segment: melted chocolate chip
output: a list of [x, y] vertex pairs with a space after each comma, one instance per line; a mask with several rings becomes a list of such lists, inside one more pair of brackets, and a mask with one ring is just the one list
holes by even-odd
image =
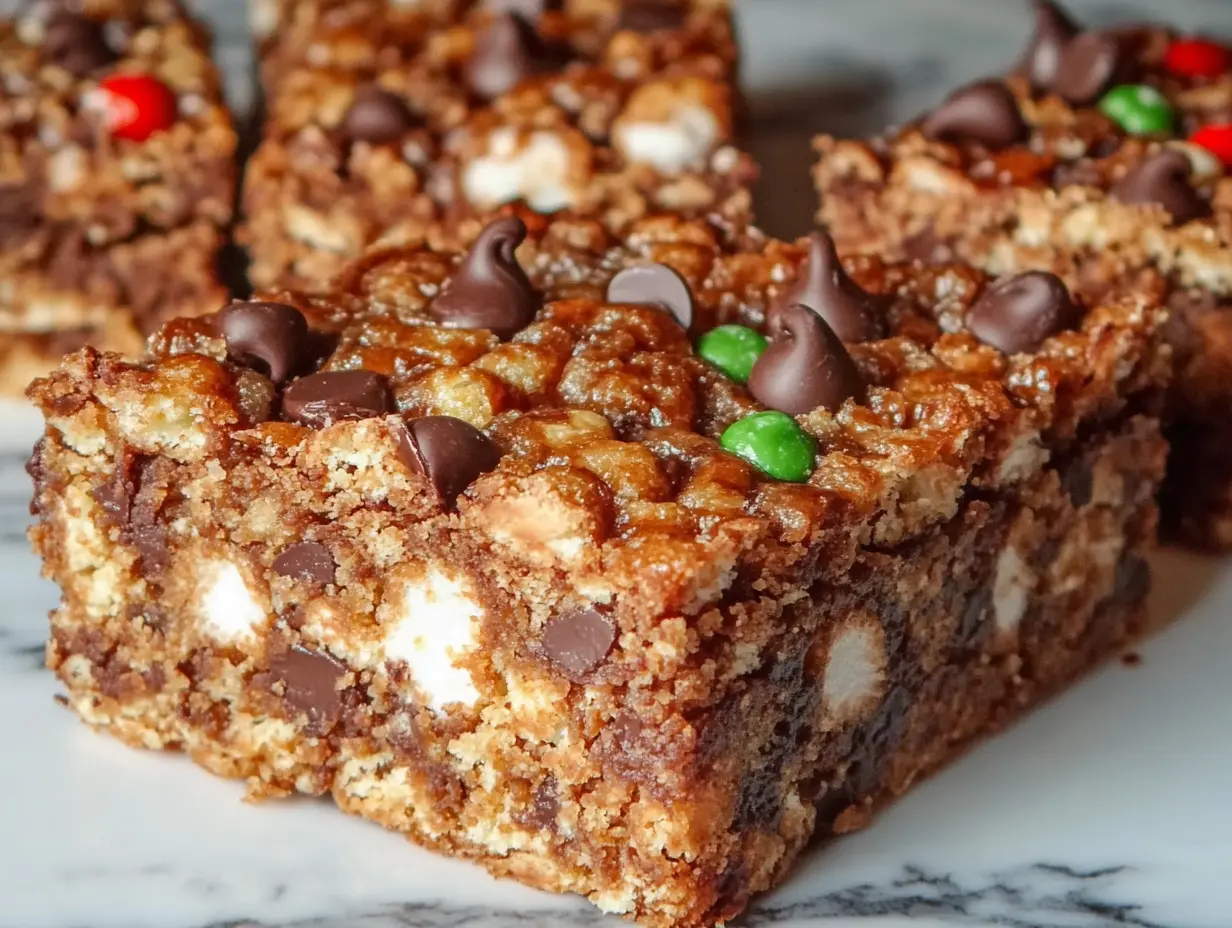
[[673, 0], [625, 0], [620, 5], [620, 15], [616, 29], [646, 34], [662, 31], [674, 31], [682, 28], [686, 20], [686, 11], [683, 3]]
[[523, 221], [515, 217], [503, 217], [492, 222], [483, 230], [443, 291], [429, 306], [430, 312], [444, 328], [487, 329], [503, 339], [507, 339], [531, 323], [543, 302], [515, 257], [516, 249], [526, 237], [527, 230]]
[[1079, 316], [1079, 311], [1063, 281], [1052, 273], [1033, 271], [1004, 278], [991, 285], [969, 309], [966, 322], [969, 329], [978, 339], [1007, 354], [1032, 351], [1038, 348], [1045, 339], [1075, 325]]
[[42, 46], [54, 62], [75, 76], [82, 77], [106, 67], [115, 62], [119, 57], [107, 42], [104, 23], [70, 12], [58, 12], [47, 24]]
[[136, 549], [142, 571], [149, 573], [156, 573], [165, 569], [169, 562], [170, 554], [166, 529], [160, 525], [149, 524], [132, 526], [124, 534], [125, 540]]
[[314, 542], [301, 542], [285, 548], [273, 562], [273, 569], [278, 575], [315, 584], [326, 585], [335, 581], [337, 564], [330, 550], [322, 544]]
[[351, 142], [364, 142], [374, 145], [390, 144], [399, 140], [419, 123], [402, 98], [375, 85], [369, 84], [359, 89], [340, 126], [342, 132]]
[[1184, 154], [1173, 149], [1164, 149], [1152, 155], [1126, 174], [1110, 191], [1113, 198], [1127, 205], [1157, 205], [1164, 208], [1178, 225], [1209, 215], [1211, 206], [1199, 195], [1190, 182], [1190, 161]]
[[1036, 19], [1035, 30], [1024, 56], [1021, 68], [1034, 88], [1040, 91], [1049, 88], [1055, 80], [1062, 56], [1070, 41], [1081, 31], [1079, 26], [1067, 13], [1049, 0], [1034, 0]]
[[346, 667], [326, 653], [296, 645], [271, 660], [271, 673], [285, 685], [283, 699], [290, 710], [307, 714], [309, 734], [325, 735], [338, 721], [342, 707], [342, 699], [336, 685], [346, 672]]
[[686, 329], [692, 325], [694, 310], [693, 295], [688, 284], [681, 275], [672, 268], [661, 264], [650, 264], [629, 267], [619, 272], [609, 283], [607, 291], [607, 301], [614, 304], [647, 305], [659, 307], [666, 310]]
[[974, 142], [993, 150], [1004, 149], [1025, 140], [1029, 134], [1029, 129], [1022, 116], [1014, 95], [1002, 81], [986, 80], [971, 84], [954, 92], [924, 120], [921, 130], [927, 138], [952, 142]]
[[541, 642], [545, 656], [571, 679], [579, 681], [601, 664], [613, 646], [616, 636], [616, 628], [610, 617], [592, 608], [582, 608], [553, 617], [547, 623], [543, 631]]
[[221, 312], [219, 322], [229, 356], [238, 363], [258, 369], [276, 383], [283, 383], [296, 372], [302, 358], [308, 333], [306, 320], [300, 311], [289, 305], [273, 302], [234, 302]]
[[851, 357], [836, 334], [822, 318], [805, 306], [797, 305], [777, 311], [769, 332], [770, 344], [753, 367], [748, 383], [750, 394], [765, 406], [792, 415], [801, 415], [820, 408], [835, 412], [850, 398], [861, 399], [864, 395], [863, 381]]
[[474, 94], [482, 99], [491, 100], [511, 90], [522, 81], [536, 73], [541, 55], [541, 44], [532, 24], [517, 13], [505, 13], [493, 19], [476, 38], [474, 48], [465, 69], [465, 81]]
[[282, 407], [284, 418], [312, 428], [323, 428], [344, 420], [355, 420], [379, 416], [391, 411], [392, 406], [385, 379], [378, 374], [368, 371], [349, 371], [317, 373], [295, 381], [284, 391]]
[[878, 338], [882, 333], [882, 324], [875, 297], [862, 289], [846, 273], [840, 261], [832, 237], [817, 231], [809, 237], [808, 257], [795, 284], [780, 297], [768, 321], [773, 329], [775, 313], [800, 304], [816, 312], [843, 341], [858, 342]]
[[402, 454], [404, 462], [413, 472], [428, 477], [446, 507], [452, 507], [460, 494], [466, 490], [477, 477], [496, 468], [501, 458], [499, 449], [485, 434], [463, 420], [447, 416], [429, 416], [410, 421], [406, 426]]
[[1105, 32], [1089, 31], [1081, 34], [1068, 43], [1060, 57], [1051, 86], [1052, 91], [1070, 103], [1081, 106], [1093, 102], [1113, 83], [1121, 66], [1122, 50], [1115, 36]]

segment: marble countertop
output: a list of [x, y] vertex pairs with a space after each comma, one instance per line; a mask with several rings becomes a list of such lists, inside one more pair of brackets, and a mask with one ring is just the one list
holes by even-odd
[[[1217, 561], [1164, 551], [1156, 559], [1155, 616], [1178, 620], [1140, 648], [1141, 664], [1113, 664], [914, 791], [868, 830], [805, 858], [792, 878], [740, 922], [747, 928], [997, 926], [1012, 928], [1229, 928], [1232, 920], [1232, 569]], [[490, 878], [478, 868], [433, 856], [319, 801], [297, 800], [257, 806], [242, 803], [242, 786], [208, 777], [180, 758], [138, 753], [89, 732], [54, 702], [58, 684], [41, 666], [46, 612], [56, 599], [23, 542], [28, 487], [20, 466], [39, 426], [30, 410], [8, 405], [0, 408], [0, 726], [6, 735], [0, 768], [0, 928], [557, 928], [619, 924], [574, 899], [554, 897]], [[741, 11], [755, 128], [752, 145], [772, 180], [762, 189], [763, 222], [780, 235], [802, 231], [809, 220], [807, 137], [816, 129], [859, 134], [918, 111], [959, 81], [999, 69], [1016, 54], [1027, 29], [1022, 0], [746, 0]], [[198, 0], [215, 21], [227, 74], [247, 74], [240, 0]], [[1174, 0], [1166, 12], [1186, 26], [1226, 27], [1229, 0]], [[1071, 7], [1089, 20], [1146, 16], [1157, 3], [1073, 1]], [[230, 91], [242, 107], [248, 89], [238, 83]]]

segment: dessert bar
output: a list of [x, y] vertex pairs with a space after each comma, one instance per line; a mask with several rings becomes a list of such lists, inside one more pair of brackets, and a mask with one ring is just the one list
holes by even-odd
[[735, 48], [729, 11], [722, 0], [649, 0], [558, 5], [546, 2], [392, 4], [306, 1], [281, 4], [262, 14], [280, 26], [261, 46], [268, 106], [263, 139], [246, 172], [243, 239], [252, 257], [251, 276], [255, 286], [322, 286], [352, 257], [385, 233], [413, 242], [459, 234], [471, 238], [484, 219], [506, 202], [521, 201], [546, 214], [565, 210], [602, 219], [613, 231], [656, 209], [747, 224], [753, 162], [733, 146]]
[[1224, 44], [1158, 27], [1085, 28], [1054, 4], [1036, 0], [1036, 28], [1019, 68], [1005, 79], [983, 80], [959, 89], [923, 118], [872, 142], [820, 138], [816, 182], [822, 198], [820, 217], [844, 250], [864, 250], [891, 257], [968, 261], [999, 274], [1036, 268], [1053, 271], [1097, 299], [1109, 289], [1138, 290], [1169, 305], [1172, 315], [1168, 340], [1176, 356], [1177, 376], [1171, 395], [1168, 433], [1173, 449], [1163, 515], [1171, 530], [1194, 544], [1222, 548], [1232, 545], [1232, 451], [1232, 250], [1229, 229], [1232, 194], [1225, 172], [1232, 159], [1232, 51]]
[[140, 364], [86, 347], [29, 391], [48, 423], [31, 463], [38, 520], [31, 539], [62, 594], [47, 655], [83, 720], [136, 746], [181, 750], [212, 772], [246, 780], [251, 797], [330, 794], [341, 808], [540, 888], [573, 892], [653, 928], [712, 926], [738, 915], [753, 894], [778, 883], [808, 840], [860, 829], [883, 802], [1121, 648], [1141, 628], [1165, 449], [1158, 422], [1169, 369], [1161, 307], [1135, 292], [1073, 297], [1057, 277], [1037, 271], [994, 281], [965, 265], [910, 266], [860, 256], [841, 266], [827, 238], [792, 245], [677, 216], [635, 219], [618, 241], [598, 218], [522, 219], [514, 211], [485, 226], [465, 256], [409, 245], [370, 252], [326, 292], [282, 291], [163, 327]]
[[87, 344], [139, 354], [145, 336], [168, 318], [215, 309], [226, 293], [216, 277], [215, 261], [233, 206], [235, 138], [209, 54], [209, 36], [172, 0], [86, 0], [83, 4], [27, 3], [14, 17], [0, 21], [0, 324], [0, 391], [19, 394], [34, 376], [45, 373], [68, 351]]

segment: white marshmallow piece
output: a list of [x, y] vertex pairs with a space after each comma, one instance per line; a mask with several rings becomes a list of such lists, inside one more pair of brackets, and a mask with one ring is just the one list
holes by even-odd
[[517, 131], [510, 127], [501, 127], [489, 135], [487, 153], [470, 161], [463, 169], [461, 183], [467, 200], [480, 208], [492, 208], [523, 198], [531, 208], [539, 212], [552, 212], [575, 205], [575, 195], [568, 182], [569, 168], [569, 153], [564, 143], [556, 134], [546, 131], [533, 132], [523, 143]]
[[661, 173], [669, 175], [679, 174], [688, 167], [699, 167], [703, 165], [719, 136], [719, 123], [709, 108], [692, 102], [680, 104], [674, 108], [669, 119], [664, 122], [640, 121], [622, 122], [615, 127], [613, 140], [616, 147], [628, 162], [651, 165]]
[[202, 598], [202, 615], [206, 631], [215, 638], [224, 642], [234, 642], [251, 638], [255, 633], [256, 628], [265, 621], [267, 614], [254, 597], [237, 566], [229, 561], [214, 561], [207, 564], [200, 575], [208, 586]]
[[822, 696], [826, 714], [842, 721], [855, 720], [872, 710], [882, 698], [886, 683], [886, 661], [884, 632], [880, 624], [871, 619], [867, 621], [856, 621], [839, 631], [830, 644], [824, 674]]
[[406, 662], [415, 684], [426, 698], [428, 706], [439, 713], [450, 704], [474, 705], [479, 696], [469, 672], [454, 663], [455, 658], [475, 647], [479, 625], [483, 612], [466, 580], [433, 565], [429, 567], [422, 579], [405, 583], [394, 613], [396, 617], [384, 645], [386, 660]]

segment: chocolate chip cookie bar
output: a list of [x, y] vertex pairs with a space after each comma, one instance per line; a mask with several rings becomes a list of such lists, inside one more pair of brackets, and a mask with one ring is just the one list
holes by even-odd
[[886, 137], [867, 142], [820, 138], [816, 181], [823, 200], [819, 219], [831, 229], [841, 247], [896, 257], [969, 261], [999, 274], [1034, 268], [1051, 270], [1097, 298], [1109, 288], [1141, 289], [1172, 307], [1170, 340], [1179, 370], [1172, 394], [1169, 433], [1174, 449], [1166, 491], [1165, 519], [1175, 533], [1193, 543], [1222, 549], [1232, 545], [1232, 323], [1232, 186], [1226, 176], [1232, 160], [1232, 48], [1151, 25], [1086, 30], [1053, 3], [1037, 0], [1035, 30], [1019, 68], [1006, 79], [984, 80], [960, 89], [923, 118]]
[[235, 139], [210, 57], [208, 37], [177, 3], [130, 0], [89, 0], [83, 3], [33, 2], [0, 24], [0, 312], [0, 390], [18, 395], [36, 375], [46, 373], [65, 353], [86, 343], [139, 354], [144, 336], [171, 317], [214, 309], [226, 296], [215, 275], [215, 258], [232, 211]]
[[47, 655], [83, 720], [136, 746], [182, 750], [213, 773], [246, 779], [251, 796], [330, 795], [343, 809], [537, 887], [577, 893], [652, 928], [699, 928], [723, 923], [783, 877], [806, 842], [860, 829], [881, 804], [1117, 650], [1140, 629], [1165, 451], [1158, 420], [1168, 371], [1162, 308], [1128, 292], [1090, 303], [1039, 271], [995, 281], [968, 267], [892, 265], [867, 256], [842, 265], [825, 237], [790, 245], [670, 216], [639, 219], [619, 241], [596, 218], [527, 223], [511, 214], [487, 225], [464, 256], [411, 245], [370, 252], [329, 292], [282, 292], [164, 327], [141, 364], [84, 348], [30, 390], [48, 425], [31, 463], [39, 520], [31, 539], [63, 594]]
[[268, 106], [264, 139], [247, 170], [244, 199], [247, 220], [241, 235], [252, 257], [251, 276], [255, 286], [320, 286], [383, 233], [414, 241], [471, 227], [469, 237], [505, 202], [523, 202], [543, 213], [566, 211], [600, 218], [615, 231], [651, 211], [670, 210], [683, 216], [712, 214], [747, 224], [752, 161], [733, 146], [736, 53], [729, 10], [723, 0], [597, 0], [591, 3], [511, 2], [400, 4], [389, 2], [345, 3], [316, 1], [275, 5], [276, 34], [262, 45]]

